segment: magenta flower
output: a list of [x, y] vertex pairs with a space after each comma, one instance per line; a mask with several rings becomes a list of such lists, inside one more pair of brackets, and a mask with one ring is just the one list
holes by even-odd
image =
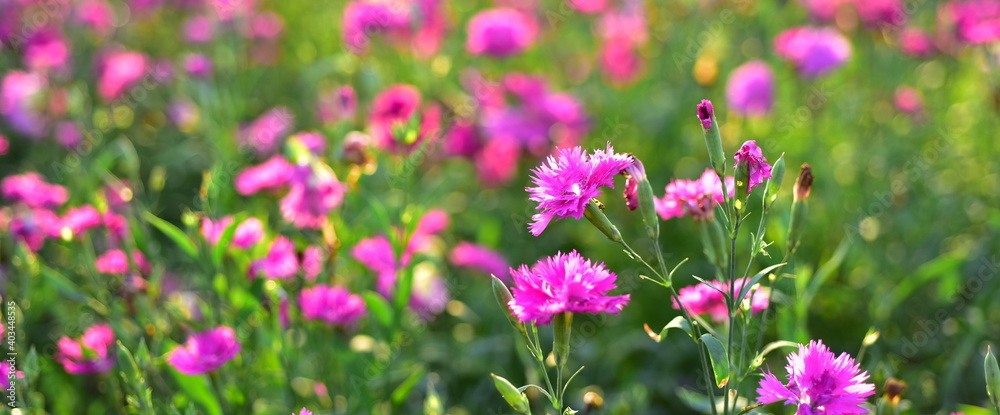
[[[299, 413], [298, 415], [313, 415], [313, 413], [307, 409], [306, 408], [302, 408]], [[294, 413], [291, 415], [295, 415]]]
[[595, 14], [600, 13], [608, 7], [608, 0], [566, 0], [569, 5], [574, 9], [582, 13], [591, 14]]
[[99, 373], [107, 373], [115, 365], [116, 357], [114, 346], [115, 337], [111, 328], [106, 325], [96, 325], [91, 327], [78, 339], [72, 339], [64, 336], [58, 340], [55, 360], [62, 365], [68, 373], [76, 375]]
[[67, 190], [61, 186], [45, 182], [43, 177], [36, 173], [30, 172], [19, 175], [9, 176], [0, 181], [0, 191], [5, 199], [13, 203], [20, 203], [31, 208], [52, 208], [60, 206], [68, 200]]
[[509, 264], [502, 254], [484, 246], [467, 242], [461, 242], [454, 247], [449, 256], [450, 260], [455, 266], [471, 268], [480, 271], [484, 273], [493, 275], [503, 280], [507, 280], [509, 276]]
[[297, 165], [289, 182], [290, 188], [288, 193], [280, 202], [281, 211], [284, 218], [299, 228], [309, 228], [320, 229], [328, 223], [328, 216], [331, 211], [342, 203], [346, 187], [337, 178], [333, 171], [327, 166], [320, 163]]
[[806, 9], [813, 20], [823, 23], [832, 22], [836, 14], [838, 7], [842, 4], [846, 4], [852, 0], [798, 0], [797, 2]]
[[542, 211], [532, 216], [533, 221], [529, 227], [532, 234], [536, 236], [540, 235], [552, 220], [570, 217], [577, 219], [583, 218], [586, 207], [590, 200], [601, 195], [600, 187], [605, 186], [614, 188], [614, 176], [618, 174], [632, 163], [630, 156], [623, 154], [615, 154], [609, 142], [606, 150], [596, 150], [588, 156], [581, 147], [561, 149], [556, 157], [550, 156], [545, 163], [532, 171], [536, 175], [532, 179], [536, 187], [525, 188], [531, 195], [529, 199], [540, 204], [535, 208]]
[[75, 20], [89, 29], [96, 34], [101, 37], [107, 36], [114, 28], [115, 12], [111, 5], [104, 1], [98, 0], [84, 0], [76, 5], [75, 16]]
[[217, 369], [233, 359], [240, 352], [241, 346], [232, 328], [223, 326], [195, 334], [189, 337], [184, 344], [177, 347], [170, 352], [166, 361], [179, 372], [186, 375], [200, 375]]
[[264, 230], [263, 224], [257, 217], [250, 217], [239, 224], [235, 230], [233, 236], [231, 243], [234, 246], [241, 249], [248, 249], [254, 246], [263, 238]]
[[308, 131], [306, 132], [300, 132], [292, 135], [288, 140], [296, 140], [313, 154], [319, 156], [325, 155], [327, 148], [327, 141], [325, 136], [321, 133], [313, 131]]
[[63, 216], [61, 220], [61, 228], [68, 229], [74, 236], [83, 234], [89, 230], [96, 228], [102, 225], [102, 215], [97, 209], [89, 205], [69, 209]]
[[908, 28], [900, 31], [898, 39], [900, 50], [907, 55], [919, 58], [926, 58], [931, 57], [938, 51], [931, 36], [922, 30], [915, 28]]
[[920, 92], [912, 87], [904, 86], [900, 86], [896, 91], [894, 95], [894, 102], [897, 109], [902, 112], [911, 115], [916, 116], [922, 113], [924, 106], [923, 98]]
[[9, 150], [9, 149], [10, 144], [6, 137], [1, 134], [0, 135], [0, 156], [5, 155], [6, 155]]
[[432, 264], [418, 264], [413, 271], [412, 290], [409, 305], [410, 309], [423, 321], [430, 321], [437, 315], [444, 311], [449, 300], [449, 293], [444, 279]]
[[31, 33], [24, 45], [23, 53], [25, 66], [32, 71], [44, 71], [49, 70], [57, 72], [64, 72], [69, 68], [70, 60], [70, 45], [59, 29], [55, 27], [45, 27], [38, 29]]
[[[376, 288], [379, 293], [386, 297], [390, 297], [395, 289], [397, 274], [409, 265], [414, 254], [426, 252], [432, 248], [434, 237], [445, 229], [448, 223], [447, 214], [440, 210], [435, 209], [426, 213], [419, 221], [414, 231], [409, 237], [408, 245], [402, 255], [397, 259], [394, 248], [388, 238], [384, 235], [379, 235], [361, 240], [351, 251], [353, 257], [377, 274]], [[404, 235], [399, 235], [402, 240]]]
[[863, 0], [854, 2], [859, 15], [866, 26], [873, 29], [877, 29], [885, 26], [892, 27], [896, 27], [904, 25], [907, 19], [907, 14], [902, 0]]
[[253, 194], [263, 190], [274, 190], [285, 186], [292, 178], [295, 173], [295, 167], [286, 160], [281, 155], [276, 155], [260, 165], [249, 167], [240, 172], [235, 179], [235, 187], [238, 193], [245, 196]]
[[261, 158], [275, 153], [283, 138], [291, 131], [294, 119], [293, 114], [285, 107], [279, 106], [271, 109], [252, 122], [241, 126], [237, 134], [237, 140], [241, 146], [252, 148]]
[[131, 88], [138, 85], [150, 66], [149, 60], [144, 54], [136, 52], [128, 52], [110, 51], [100, 58], [97, 65], [98, 87], [98, 93], [104, 100], [110, 102], [122, 97]]
[[497, 137], [487, 142], [473, 157], [478, 177], [485, 187], [495, 187], [508, 182], [515, 177], [518, 170], [518, 162], [521, 157], [522, 153], [520, 144], [505, 137]]
[[205, 16], [196, 15], [185, 21], [182, 27], [182, 37], [185, 42], [192, 44], [206, 44], [211, 42], [214, 37], [214, 24], [212, 20]]
[[327, 91], [319, 95], [316, 110], [319, 121], [325, 125], [332, 125], [338, 122], [349, 120], [354, 118], [357, 106], [357, 97], [354, 89], [349, 85], [345, 85]]
[[49, 210], [39, 208], [17, 209], [9, 222], [8, 232], [18, 240], [22, 242], [32, 251], [37, 252], [43, 245], [46, 238], [56, 238], [60, 236], [60, 220], [56, 214]]
[[774, 87], [775, 83], [774, 75], [770, 67], [763, 61], [755, 60], [742, 65], [731, 73], [726, 85], [726, 93], [730, 108], [735, 113], [742, 116], [759, 117], [768, 115], [773, 107], [775, 95]]
[[616, 38], [604, 42], [601, 46], [599, 51], [600, 59], [599, 63], [602, 70], [606, 77], [615, 85], [619, 86], [626, 85], [639, 79], [642, 74], [644, 67], [644, 62], [642, 57], [639, 53], [638, 48], [626, 39]]
[[0, 373], [5, 374], [0, 380], [0, 386], [5, 390], [10, 389], [12, 382], [10, 375], [13, 374], [16, 379], [24, 379], [24, 374], [21, 370], [16, 370], [12, 371], [10, 363], [6, 360], [2, 360], [0, 363]]
[[640, 49], [648, 42], [648, 32], [645, 12], [639, 4], [634, 2], [628, 2], [619, 10], [608, 11], [603, 14], [598, 22], [597, 33], [603, 41], [599, 52], [600, 58], [599, 63], [605, 75], [616, 85], [625, 85], [638, 79], [642, 74], [644, 67], [644, 59], [640, 53]]
[[272, 279], [288, 279], [294, 277], [299, 269], [299, 262], [295, 251], [295, 247], [290, 240], [283, 236], [279, 236], [272, 243], [267, 254], [264, 258], [255, 261], [251, 264], [249, 272], [251, 278], [261, 277]]
[[124, 216], [111, 212], [106, 212], [102, 218], [103, 223], [114, 246], [117, 246], [128, 236], [129, 230], [128, 222]]
[[[113, 249], [106, 252], [97, 258], [95, 264], [96, 270], [101, 273], [115, 275], [124, 275], [132, 268], [124, 251], [117, 249]], [[133, 250], [131, 256], [132, 261], [141, 274], [148, 274], [151, 272], [151, 266], [143, 254], [137, 250]]]
[[44, 74], [16, 71], [9, 71], [3, 78], [2, 85], [0, 85], [0, 112], [13, 130], [34, 139], [39, 139], [45, 136], [48, 126], [47, 117], [43, 114], [44, 100], [44, 93], [48, 87], [48, 80]]
[[210, 245], [216, 245], [224, 232], [234, 222], [234, 218], [230, 215], [213, 221], [212, 219], [206, 217], [202, 220], [200, 229], [203, 236]]
[[481, 11], [470, 19], [467, 29], [468, 35], [466, 46], [466, 50], [473, 55], [485, 55], [496, 58], [505, 58], [517, 55], [523, 52], [533, 44], [538, 31], [537, 24], [533, 18], [518, 10], [507, 8], [500, 8]]
[[55, 140], [64, 148], [71, 150], [78, 149], [83, 139], [83, 135], [79, 127], [73, 121], [63, 121], [56, 123], [53, 133]]
[[749, 170], [749, 184], [747, 193], [752, 192], [755, 187], [765, 181], [763, 180], [772, 177], [771, 172], [772, 166], [768, 164], [766, 158], [763, 156], [762, 151], [756, 144], [756, 140], [749, 140], [744, 143], [739, 151], [734, 154], [735, 163], [733, 167], [740, 168], [742, 164], [747, 166]]
[[849, 42], [840, 32], [832, 28], [794, 27], [783, 32], [774, 41], [776, 51], [779, 56], [793, 64], [801, 76], [808, 78], [814, 78], [825, 75], [842, 66], [851, 56], [851, 46]]
[[[438, 131], [440, 120], [440, 111], [435, 105], [420, 111], [421, 95], [417, 89], [409, 85], [397, 84], [383, 91], [376, 96], [369, 111], [368, 124], [369, 131], [375, 145], [385, 150], [393, 152], [408, 152], [417, 146], [421, 141], [434, 139]], [[405, 128], [411, 121], [411, 117], [419, 117], [419, 131], [396, 131]]]
[[697, 115], [699, 119], [704, 130], [709, 130], [712, 126], [712, 118], [714, 114], [714, 108], [712, 103], [708, 100], [702, 100], [697, 106]]
[[281, 17], [273, 12], [266, 11], [257, 14], [252, 17], [245, 31], [244, 36], [250, 39], [274, 39], [278, 38], [282, 35], [285, 26]]
[[955, 32], [959, 41], [969, 44], [980, 44], [993, 42], [1000, 39], [1000, 1], [994, 0], [971, 0], [967, 1], [953, 1], [945, 4], [939, 12], [942, 21], [954, 24]]
[[303, 317], [308, 320], [322, 320], [332, 326], [340, 326], [344, 327], [353, 325], [357, 320], [366, 315], [367, 311], [364, 301], [360, 296], [350, 293], [346, 288], [324, 285], [317, 285], [310, 288], [303, 289], [299, 296], [299, 307], [301, 308]]
[[[697, 180], [676, 179], [666, 186], [664, 198], [660, 199], [654, 199], [655, 211], [665, 220], [677, 217], [690, 216], [697, 221], [708, 221], [714, 217], [714, 207], [724, 201], [722, 185], [716, 172], [708, 167]], [[734, 177], [726, 177], [726, 187], [731, 197], [734, 193]]]
[[862, 407], [868, 397], [875, 393], [874, 383], [864, 383], [869, 377], [867, 372], [863, 372], [851, 356], [846, 353], [836, 356], [820, 341], [813, 340], [807, 345], [799, 345], [799, 349], [788, 356], [787, 373], [788, 383], [784, 384], [771, 373], [764, 373], [764, 378], [760, 381], [757, 402], [763, 404], [769, 404], [782, 401], [787, 405], [797, 405], [797, 414], [806, 415], [838, 415], [861, 414], [868, 412]]
[[601, 313], [618, 314], [630, 299], [630, 295], [608, 296], [608, 292], [616, 288], [617, 275], [607, 270], [603, 263], [594, 263], [584, 258], [574, 250], [568, 254], [558, 253], [554, 256], [542, 259], [529, 269], [526, 264], [510, 271], [515, 284], [511, 291], [513, 297], [508, 303], [513, 315], [523, 323], [533, 322], [537, 325], [548, 324], [554, 315], [565, 312], [594, 314]]
[[[728, 308], [725, 296], [720, 291], [729, 292], [729, 283], [721, 281], [711, 281], [712, 287], [702, 283], [682, 288], [678, 291], [679, 303], [677, 298], [672, 299], [673, 308], [680, 309], [679, 304], [683, 305], [687, 312], [695, 316], [710, 316], [715, 323], [723, 323], [729, 320]], [[766, 310], [769, 305], [769, 294], [764, 290], [752, 286], [747, 296], [750, 300], [750, 309], [753, 314]], [[739, 294], [748, 279], [744, 278], [734, 281], [735, 296]]]
[[326, 254], [320, 246], [309, 246], [302, 252], [302, 267], [305, 278], [309, 281], [314, 281], [322, 271]]
[[342, 15], [342, 38], [349, 51], [359, 55], [364, 54], [368, 50], [371, 37], [377, 35], [385, 37], [390, 41], [398, 42], [406, 38], [410, 31], [408, 13], [402, 3], [388, 3], [365, 0], [358, 0], [348, 3]]
[[187, 54], [184, 58], [182, 66], [187, 74], [193, 78], [201, 79], [205, 79], [211, 76], [214, 66], [211, 59], [206, 55], [198, 53], [194, 54]]

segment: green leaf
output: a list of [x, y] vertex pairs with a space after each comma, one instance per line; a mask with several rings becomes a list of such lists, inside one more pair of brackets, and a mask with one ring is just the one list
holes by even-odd
[[754, 285], [758, 283], [760, 279], [767, 275], [773, 270], [780, 267], [785, 265], [785, 263], [782, 263], [773, 265], [762, 270], [752, 277], [749, 282], [745, 283], [742, 288], [738, 296], [738, 300], [733, 303], [738, 304], [747, 296]]
[[79, 286], [58, 272], [44, 265], [41, 265], [40, 274], [61, 294], [73, 301], [82, 301], [86, 299], [86, 295], [82, 291]]
[[221, 269], [223, 259], [224, 255], [232, 240], [236, 229], [241, 222], [234, 220], [223, 232], [212, 250], [211, 255], [212, 262], [216, 269]]
[[423, 377], [425, 375], [425, 371], [422, 367], [413, 371], [408, 378], [401, 383], [392, 393], [391, 398], [393, 404], [398, 405], [404, 402], [408, 396], [409, 396], [413, 389]]
[[730, 371], [728, 361], [726, 348], [721, 341], [710, 333], [706, 333], [700, 339], [707, 349], [710, 357], [716, 382], [718, 388], [721, 388], [729, 382]]
[[794, 348], [799, 346], [799, 344], [794, 342], [786, 341], [776, 341], [766, 345], [757, 355], [754, 359], [751, 364], [750, 370], [753, 370], [759, 367], [763, 364], [764, 360], [769, 353], [779, 348], [784, 347], [790, 347]]
[[991, 402], [998, 411], [1000, 411], [1000, 367], [998, 367], [998, 362], [991, 349], [988, 349], [985, 358], [984, 365], [986, 389]]
[[194, 242], [181, 230], [172, 224], [161, 219], [146, 210], [142, 216], [149, 223], [158, 229], [177, 244], [178, 247], [192, 258], [197, 259], [198, 255], [198, 251]]
[[23, 371], [26, 378], [28, 382], [32, 382], [36, 380], [39, 373], [39, 364], [38, 355], [36, 349], [32, 346], [26, 358]]
[[666, 337], [670, 329], [679, 329], [685, 332], [693, 339], [696, 339], [689, 323], [683, 316], [677, 316], [666, 325], [663, 328], [658, 334], [651, 330], [648, 325], [643, 325], [648, 335], [654, 340], [659, 343]]
[[368, 309], [376, 318], [383, 327], [390, 327], [393, 322], [393, 315], [392, 310], [388, 302], [378, 293], [371, 291], [367, 291], [361, 294]]
[[410, 298], [412, 292], [413, 276], [414, 271], [411, 267], [410, 269], [402, 271], [393, 296], [393, 304], [395, 309], [402, 310], [409, 304]]
[[169, 371], [177, 383], [188, 397], [192, 401], [200, 405], [208, 415], [222, 415], [222, 410], [221, 405], [213, 392], [206, 376], [189, 376], [181, 373], [170, 367]]

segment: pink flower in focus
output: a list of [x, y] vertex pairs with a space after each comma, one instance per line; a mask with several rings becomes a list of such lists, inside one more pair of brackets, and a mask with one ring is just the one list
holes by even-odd
[[214, 38], [214, 25], [213, 20], [205, 16], [196, 15], [185, 21], [182, 27], [182, 36], [185, 42], [192, 44], [206, 44], [211, 42]]
[[615, 154], [609, 142], [606, 150], [596, 150], [589, 156], [579, 147], [559, 150], [558, 156], [550, 156], [545, 163], [531, 171], [535, 175], [532, 179], [535, 187], [525, 188], [531, 194], [530, 200], [540, 203], [535, 209], [542, 211], [532, 216], [530, 231], [534, 236], [540, 235], [552, 220], [570, 217], [579, 219], [583, 217], [586, 206], [592, 199], [601, 195], [600, 187], [614, 187], [614, 177], [632, 163], [629, 155]]
[[354, 118], [355, 113], [357, 106], [357, 99], [355, 91], [350, 85], [346, 85], [329, 90], [318, 97], [317, 108], [317, 117], [321, 123], [329, 126], [341, 121], [345, 121]]
[[467, 30], [468, 34], [466, 45], [466, 50], [473, 55], [485, 55], [496, 58], [505, 58], [517, 55], [523, 52], [533, 44], [538, 31], [537, 24], [533, 18], [518, 10], [506, 8], [501, 8], [481, 11], [469, 21]]
[[[703, 283], [681, 288], [678, 293], [680, 302], [691, 315], [711, 317], [714, 322], [723, 323], [729, 321], [729, 313], [726, 298], [722, 292], [729, 292], [729, 283], [720, 281], [710, 281], [711, 287]], [[749, 298], [751, 312], [755, 314], [768, 309], [769, 301], [767, 291], [756, 287], [752, 287], [745, 298]], [[735, 296], [738, 296], [748, 279], [744, 278], [736, 280], [734, 284]], [[677, 299], [673, 299], [673, 308], [680, 309]]]
[[[692, 180], [678, 179], [673, 181], [666, 186], [664, 198], [660, 199], [654, 198], [655, 210], [665, 221], [677, 217], [690, 216], [697, 221], [708, 221], [713, 218], [715, 206], [723, 202], [722, 184], [719, 179], [717, 173], [710, 168], [705, 170], [698, 180]], [[734, 182], [732, 177], [726, 177], [727, 189], [732, 196], [734, 190]]]
[[487, 274], [493, 275], [503, 280], [509, 279], [509, 264], [502, 254], [484, 246], [467, 242], [461, 242], [453, 248], [449, 257], [451, 262], [456, 266], [471, 268]]
[[[368, 128], [376, 146], [392, 152], [408, 152], [417, 146], [424, 140], [432, 140], [437, 135], [440, 119], [440, 112], [435, 105], [422, 111], [419, 109], [421, 102], [421, 94], [417, 89], [409, 85], [397, 84], [383, 91], [376, 96], [369, 111]], [[418, 117], [419, 131], [410, 131], [408, 127], [413, 117]]]
[[61, 227], [69, 230], [75, 236], [80, 235], [89, 230], [101, 226], [103, 221], [101, 214], [95, 207], [88, 205], [69, 209], [64, 215], [61, 220]]
[[38, 139], [45, 136], [48, 126], [47, 120], [42, 111], [45, 105], [44, 98], [44, 93], [48, 86], [47, 78], [42, 74], [17, 71], [7, 71], [0, 87], [0, 111], [12, 129], [33, 139]]
[[172, 350], [167, 357], [167, 362], [179, 372], [188, 375], [200, 375], [218, 369], [236, 356], [240, 352], [241, 346], [232, 328], [223, 326], [195, 334], [189, 337], [185, 343]]
[[99, 59], [97, 66], [98, 88], [98, 93], [105, 101], [110, 102], [122, 97], [131, 88], [139, 84], [150, 64], [146, 56], [137, 52], [129, 52], [109, 51]]
[[299, 269], [299, 264], [294, 245], [285, 236], [280, 236], [272, 242], [267, 255], [263, 258], [255, 261], [251, 264], [250, 271], [250, 277], [255, 278], [259, 276], [263, 278], [274, 279], [288, 279], [294, 277]]
[[0, 192], [7, 201], [14, 203], [20, 203], [31, 208], [55, 208], [65, 203], [68, 198], [67, 190], [61, 186], [45, 182], [43, 177], [36, 173], [31, 172], [5, 177], [0, 183]]
[[237, 139], [240, 145], [254, 149], [258, 156], [264, 157], [274, 154], [281, 143], [280, 140], [291, 131], [294, 118], [290, 110], [280, 106], [271, 109], [252, 122], [240, 127], [237, 135]]
[[788, 383], [784, 385], [773, 373], [765, 372], [759, 384], [757, 403], [768, 404], [783, 401], [787, 405], [797, 406], [797, 413], [804, 414], [848, 415], [866, 413], [863, 405], [867, 402], [867, 398], [875, 393], [875, 386], [871, 383], [864, 383], [869, 377], [847, 352], [836, 357], [821, 341], [812, 340], [808, 345], [799, 345], [798, 351], [790, 354], [786, 368]]
[[301, 308], [303, 317], [308, 320], [323, 320], [327, 325], [346, 327], [351, 326], [359, 319], [368, 313], [363, 299], [359, 295], [351, 294], [346, 288], [323, 285], [317, 285], [310, 288], [303, 289], [299, 297], [299, 307]]
[[741, 116], [760, 117], [770, 114], [773, 106], [775, 97], [774, 86], [775, 82], [773, 73], [770, 67], [763, 61], [756, 60], [743, 64], [732, 72], [727, 82], [726, 93], [730, 108], [735, 113]]
[[513, 297], [508, 303], [513, 315], [524, 323], [534, 322], [535, 326], [549, 324], [553, 316], [563, 312], [596, 314], [601, 313], [618, 314], [629, 301], [631, 295], [607, 296], [608, 292], [616, 288], [617, 275], [607, 270], [603, 263], [594, 263], [584, 258], [574, 250], [568, 254], [558, 253], [554, 256], [542, 259], [530, 268], [526, 265], [510, 270], [515, 285], [511, 290]]
[[900, 50], [907, 55], [919, 58], [926, 58], [931, 57], [938, 51], [931, 36], [922, 30], [915, 28], [908, 28], [901, 31], [898, 39]]
[[740, 150], [734, 154], [735, 163], [733, 167], [739, 169], [742, 165], [746, 165], [749, 170], [749, 184], [747, 192], [752, 192], [755, 187], [763, 183], [765, 179], [772, 177], [771, 172], [772, 166], [768, 164], [766, 158], [763, 156], [762, 151], [756, 144], [756, 140], [749, 140], [742, 145]]
[[289, 181], [290, 189], [286, 196], [281, 200], [280, 206], [282, 214], [285, 219], [300, 228], [310, 228], [319, 229], [327, 224], [330, 211], [337, 207], [342, 203], [346, 187], [337, 178], [333, 171], [327, 166], [320, 163], [297, 165]]
[[245, 196], [253, 194], [263, 190], [271, 190], [283, 187], [291, 180], [296, 168], [292, 165], [280, 155], [276, 155], [260, 165], [249, 167], [240, 172], [235, 179], [235, 187], [238, 193]]
[[324, 250], [318, 246], [309, 246], [302, 252], [302, 267], [304, 275], [308, 281], [314, 281], [322, 271], [326, 254], [322, 251]]
[[808, 78], [815, 78], [829, 73], [845, 64], [851, 55], [851, 46], [848, 40], [834, 28], [795, 27], [782, 32], [774, 41], [776, 52], [782, 58], [792, 63], [796, 68], [801, 76]]
[[201, 233], [208, 243], [213, 246], [217, 244], [222, 235], [234, 222], [234, 218], [230, 215], [213, 221], [212, 219], [205, 217], [201, 223]]
[[68, 373], [76, 375], [100, 373], [107, 373], [115, 365], [116, 355], [114, 346], [115, 336], [111, 328], [106, 325], [96, 325], [91, 327], [78, 339], [72, 339], [64, 336], [58, 340], [55, 360], [62, 365]]
[[233, 236], [231, 243], [234, 246], [241, 249], [248, 249], [254, 246], [263, 238], [264, 230], [263, 223], [255, 217], [250, 217], [239, 224], [235, 230]]

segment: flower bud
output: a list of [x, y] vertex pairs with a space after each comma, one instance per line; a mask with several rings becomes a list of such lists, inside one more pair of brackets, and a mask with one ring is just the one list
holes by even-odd
[[787, 245], [786, 249], [790, 253], [794, 252], [800, 241], [803, 231], [808, 209], [808, 202], [804, 199], [797, 199], [793, 201], [787, 239]]
[[701, 123], [712, 167], [721, 178], [725, 178], [725, 156], [723, 150], [722, 142], [717, 120], [714, 114], [714, 110], [712, 104], [709, 100], [703, 100], [697, 107], [698, 117]]
[[512, 384], [504, 378], [491, 373], [495, 386], [508, 403], [516, 412], [524, 414], [528, 413], [529, 407], [527, 397]]
[[765, 189], [765, 202], [768, 208], [771, 206], [776, 199], [781, 187], [785, 171], [785, 165], [784, 154], [782, 154], [774, 164], [772, 167], [772, 177], [768, 179]]
[[495, 297], [506, 315], [513, 328], [519, 332], [523, 336], [527, 337], [525, 325], [518, 319], [514, 315], [509, 308], [509, 304], [512, 299], [512, 295], [507, 287], [500, 279], [495, 276], [492, 276], [492, 286]]
[[633, 164], [625, 169], [624, 173], [627, 177], [625, 194], [624, 195], [629, 209], [634, 210], [637, 206], [642, 216], [648, 236], [655, 241], [658, 237], [659, 231], [659, 219], [655, 209], [653, 191], [645, 172], [644, 167], [639, 159], [632, 156]]
[[891, 378], [886, 381], [884, 392], [884, 400], [894, 406], [898, 406], [901, 399], [901, 395], [907, 389], [907, 384], [901, 380], [895, 378]]
[[622, 238], [620, 233], [603, 212], [603, 205], [595, 199], [594, 199], [587, 203], [584, 215], [588, 220], [611, 240], [615, 242], [621, 242]]
[[800, 173], [794, 185], [794, 200], [800, 200], [805, 201], [809, 196], [813, 180], [813, 176], [811, 173], [811, 166], [805, 162], [801, 167]]
[[987, 392], [991, 402], [997, 410], [1000, 410], [1000, 367], [998, 367], [998, 362], [991, 349], [988, 349], [984, 363], [984, 367]]

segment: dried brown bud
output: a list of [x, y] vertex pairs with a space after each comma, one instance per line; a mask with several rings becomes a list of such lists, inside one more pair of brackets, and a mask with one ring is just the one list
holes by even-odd
[[895, 378], [891, 378], [886, 381], [884, 392], [884, 399], [889, 402], [894, 406], [898, 406], [901, 396], [907, 387], [906, 383], [901, 380]]
[[809, 196], [813, 181], [814, 178], [811, 172], [811, 168], [808, 163], [804, 163], [801, 167], [800, 173], [794, 185], [794, 200], [806, 200]]
[[589, 409], [602, 409], [604, 401], [602, 397], [597, 393], [593, 391], [588, 391], [584, 396], [584, 402], [589, 413]]

